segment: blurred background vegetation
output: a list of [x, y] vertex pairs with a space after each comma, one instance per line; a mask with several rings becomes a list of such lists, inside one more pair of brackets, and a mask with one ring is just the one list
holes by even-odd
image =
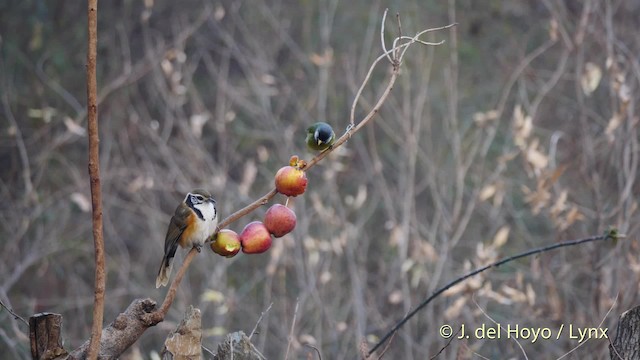
[[[203, 311], [204, 345], [213, 350], [228, 331], [251, 331], [262, 313], [272, 303], [252, 340], [268, 359], [282, 359], [290, 343], [290, 358], [315, 358], [315, 346], [326, 360], [358, 358], [361, 346], [374, 344], [395, 322], [438, 287], [469, 270], [513, 253], [563, 240], [601, 234], [611, 224], [630, 237], [624, 241], [569, 248], [512, 263], [468, 281], [446, 293], [402, 328], [390, 346], [386, 358], [421, 359], [435, 354], [448, 342], [436, 332], [441, 325], [474, 327], [495, 322], [532, 327], [608, 327], [611, 338], [618, 314], [637, 304], [640, 267], [636, 237], [638, 230], [638, 101], [640, 39], [637, 35], [640, 3], [626, 0], [396, 1], [281, 0], [271, 1], [145, 1], [119, 0], [100, 3], [98, 65], [101, 160], [108, 276], [105, 321], [109, 322], [135, 298], [151, 297], [161, 302], [165, 289], [154, 289], [168, 219], [187, 190], [202, 186], [214, 193], [223, 218], [271, 189], [274, 173], [294, 154], [310, 157], [304, 148], [304, 128], [318, 120], [329, 121], [340, 134], [348, 125], [351, 103], [372, 61], [381, 53], [379, 34], [382, 12], [388, 6], [387, 42], [398, 33], [394, 14], [400, 13], [404, 35], [457, 21], [455, 28], [430, 34], [426, 40], [447, 42], [439, 47], [414, 46], [408, 53], [396, 86], [377, 118], [319, 166], [309, 170], [309, 191], [293, 200], [299, 223], [294, 233], [276, 241], [269, 253], [225, 259], [207, 250], [197, 257], [165, 322], [147, 332], [126, 355], [127, 359], [150, 358], [191, 303]], [[64, 315], [65, 346], [72, 350], [88, 338], [93, 294], [93, 243], [91, 234], [85, 105], [86, 7], [67, 0], [4, 0], [0, 4], [0, 300], [25, 318], [40, 311], [58, 312]], [[577, 341], [564, 336], [557, 340], [515, 342], [507, 339], [454, 341], [438, 358], [511, 357], [556, 358], [578, 346]], [[11, 358], [30, 358], [26, 327], [2, 309], [0, 313], [0, 352]], [[377, 67], [356, 109], [356, 121], [370, 110], [388, 80], [389, 65]], [[608, 340], [591, 340], [573, 352], [577, 358], [606, 356]], [[263, 209], [230, 226], [236, 231], [264, 214]], [[294, 338], [288, 337], [295, 314]]]

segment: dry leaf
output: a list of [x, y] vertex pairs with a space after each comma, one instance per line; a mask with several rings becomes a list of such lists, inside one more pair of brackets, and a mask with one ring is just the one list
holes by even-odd
[[467, 297], [462, 296], [464, 297], [459, 297], [454, 303], [445, 310], [444, 314], [444, 318], [448, 320], [455, 318], [457, 318], [460, 314], [466, 303], [467, 299]]
[[623, 118], [617, 113], [612, 116], [612, 117], [609, 121], [609, 122], [605, 130], [605, 133], [609, 142], [612, 143], [615, 139], [614, 133], [617, 128], [622, 124]]
[[556, 19], [555, 18], [551, 18], [550, 22], [549, 31], [549, 36], [551, 40], [551, 41], [556, 42], [558, 39], [558, 24]]
[[68, 130], [73, 134], [80, 136], [85, 136], [86, 134], [86, 129], [83, 127], [74, 122], [70, 117], [66, 116], [64, 119], [64, 123]]
[[506, 285], [501, 286], [501, 291], [514, 302], [526, 302], [527, 298], [525, 293], [517, 289], [510, 287]]
[[415, 252], [421, 261], [425, 262], [429, 262], [433, 263], [438, 261], [439, 257], [438, 253], [432, 244], [425, 240], [417, 240], [416, 243], [419, 244]]
[[325, 271], [323, 272], [322, 272], [319, 278], [320, 283], [323, 285], [327, 284], [332, 278], [331, 272]]
[[358, 187], [358, 191], [355, 197], [352, 195], [347, 195], [345, 198], [345, 203], [350, 206], [354, 209], [358, 209], [363, 205], [366, 200], [367, 196], [367, 187], [362, 184]]
[[510, 305], [514, 302], [513, 301], [507, 297], [491, 290], [486, 292], [486, 297], [492, 299], [500, 304], [505, 305]]
[[489, 184], [482, 188], [478, 196], [480, 201], [485, 201], [489, 199], [495, 195], [497, 189], [496, 185], [492, 184]]
[[526, 289], [527, 303], [528, 301], [529, 306], [533, 306], [535, 305], [536, 295], [531, 284], [527, 284]]
[[521, 149], [526, 148], [527, 140], [531, 134], [533, 128], [532, 124], [532, 120], [531, 116], [525, 116], [523, 111], [521, 105], [515, 105], [513, 118], [514, 120], [514, 143]]
[[595, 64], [591, 62], [587, 62], [585, 66], [584, 72], [581, 78], [581, 85], [583, 92], [588, 96], [592, 94], [598, 86], [601, 80], [602, 76], [602, 72], [600, 68]]
[[409, 271], [415, 265], [415, 261], [412, 260], [412, 259], [408, 259], [404, 261], [403, 262], [401, 266], [401, 271], [403, 274]]
[[556, 200], [553, 206], [551, 207], [550, 212], [551, 214], [554, 218], [558, 216], [567, 208], [566, 203], [568, 195], [568, 191], [567, 190], [563, 190], [560, 195]]
[[214, 20], [219, 21], [223, 19], [226, 13], [226, 12], [223, 6], [218, 4], [214, 12]]
[[464, 281], [453, 286], [446, 290], [442, 293], [445, 297], [449, 297], [455, 295], [464, 291], [467, 285]]
[[202, 134], [203, 127], [210, 118], [210, 116], [207, 112], [202, 114], [195, 114], [190, 117], [190, 125], [192, 132], [196, 138], [201, 138]]
[[263, 74], [260, 78], [260, 79], [264, 84], [269, 85], [273, 85], [276, 83], [276, 79], [273, 75], [269, 74]]
[[319, 67], [331, 65], [333, 61], [333, 49], [331, 48], [327, 48], [322, 55], [315, 53], [309, 56], [310, 61], [315, 65]]
[[92, 207], [91, 203], [87, 197], [83, 194], [77, 192], [70, 194], [70, 197], [71, 201], [79, 207], [82, 212], [87, 212], [91, 211]]
[[201, 296], [201, 301], [204, 302], [223, 303], [225, 299], [225, 297], [223, 293], [219, 291], [211, 289], [207, 289]]
[[527, 149], [526, 154], [526, 160], [537, 170], [541, 170], [547, 167], [549, 161], [547, 156], [541, 152], [537, 149], [538, 145], [538, 139], [534, 139]]
[[390, 237], [387, 243], [393, 247], [397, 247], [402, 239], [404, 234], [403, 233], [402, 229], [398, 226], [394, 226], [392, 230], [391, 231]]
[[153, 188], [154, 182], [153, 177], [149, 176], [139, 175], [133, 180], [129, 183], [127, 187], [127, 191], [131, 193], [134, 193], [144, 188], [145, 189], [149, 189]]
[[508, 241], [508, 237], [510, 232], [510, 227], [506, 225], [499, 229], [494, 237], [493, 241], [493, 245], [495, 248], [499, 248], [503, 246]]
[[625, 105], [629, 103], [631, 96], [632, 92], [630, 87], [625, 83], [622, 83], [618, 92], [618, 95], [621, 102]]
[[248, 196], [249, 191], [251, 187], [255, 181], [257, 173], [257, 167], [252, 159], [245, 162], [244, 170], [242, 180], [238, 187], [238, 191], [241, 195]]
[[308, 334], [304, 334], [300, 336], [299, 341], [300, 343], [304, 344], [308, 344], [313, 346], [317, 345], [317, 340], [312, 335]]
[[560, 231], [564, 231], [572, 225], [577, 221], [585, 220], [585, 216], [581, 213], [579, 211], [576, 206], [573, 206], [568, 212], [564, 221], [561, 225]]
[[543, 182], [538, 180], [538, 185], [536, 191], [532, 191], [523, 185], [521, 188], [525, 196], [525, 200], [532, 208], [532, 214], [536, 215], [547, 205], [551, 197], [550, 193], [546, 187], [539, 185]]
[[399, 290], [395, 290], [390, 293], [388, 297], [388, 302], [393, 305], [396, 305], [401, 303], [404, 297], [401, 291]]
[[483, 112], [476, 112], [473, 116], [473, 120], [477, 126], [482, 127], [486, 125], [490, 122], [496, 120], [498, 117], [498, 112], [495, 110], [489, 110], [491, 111]]

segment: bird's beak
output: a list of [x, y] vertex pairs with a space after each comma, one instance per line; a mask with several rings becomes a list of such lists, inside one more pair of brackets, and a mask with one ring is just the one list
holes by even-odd
[[321, 145], [323, 143], [319, 138], [317, 141], [317, 145]]

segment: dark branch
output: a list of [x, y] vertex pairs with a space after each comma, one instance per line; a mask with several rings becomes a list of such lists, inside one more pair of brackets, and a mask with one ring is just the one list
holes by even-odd
[[564, 247], [579, 245], [584, 243], [607, 240], [615, 240], [626, 237], [624, 235], [618, 234], [617, 230], [613, 229], [608, 231], [603, 235], [580, 239], [567, 241], [527, 251], [523, 253], [506, 258], [477, 269], [452, 281], [439, 289], [416, 307], [397, 323], [369, 352], [369, 357], [397, 331], [416, 314], [437, 297], [450, 288], [459, 283], [488, 269], [500, 266], [509, 262], [526, 257]]

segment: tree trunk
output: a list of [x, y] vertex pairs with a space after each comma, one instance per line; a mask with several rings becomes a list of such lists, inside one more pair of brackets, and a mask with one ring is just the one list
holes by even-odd
[[616, 333], [616, 339], [609, 345], [610, 355], [611, 359], [619, 360], [636, 359], [640, 359], [640, 306], [636, 306], [636, 307], [627, 311], [620, 315]]

